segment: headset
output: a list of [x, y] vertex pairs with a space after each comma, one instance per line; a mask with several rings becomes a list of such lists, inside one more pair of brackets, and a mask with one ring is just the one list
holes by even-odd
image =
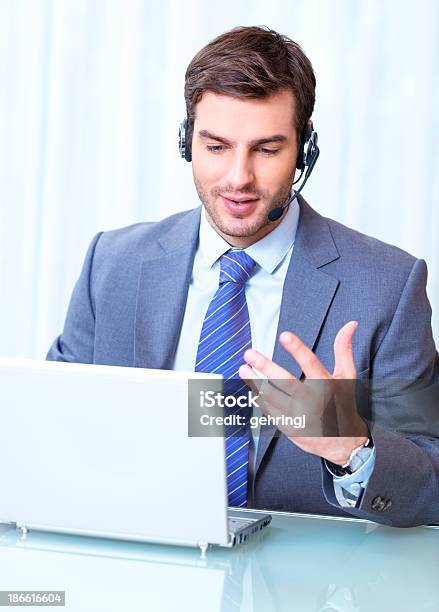
[[189, 123], [187, 115], [180, 125], [179, 134], [179, 148], [180, 156], [188, 162], [192, 162], [191, 144], [190, 140], [189, 127]]
[[[301, 186], [296, 190], [292, 190], [292, 195], [286, 203], [272, 210], [268, 215], [269, 221], [276, 221], [282, 215], [283, 211], [300, 192], [303, 188], [312, 172], [320, 152], [318, 145], [318, 135], [314, 130], [312, 121], [308, 119], [302, 131], [298, 153], [296, 161], [296, 169], [300, 170], [300, 174], [298, 179], [293, 184], [299, 183], [305, 171], [305, 175]], [[180, 126], [179, 133], [179, 148], [180, 156], [188, 162], [192, 162], [191, 141], [192, 134], [190, 134], [188, 117], [186, 116]]]

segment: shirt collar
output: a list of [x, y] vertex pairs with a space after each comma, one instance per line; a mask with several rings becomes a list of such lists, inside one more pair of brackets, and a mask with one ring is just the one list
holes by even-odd
[[[296, 197], [291, 202], [284, 217], [279, 225], [264, 237], [245, 249], [246, 253], [253, 258], [256, 263], [269, 274], [274, 272], [294, 243], [300, 211]], [[199, 237], [199, 246], [205, 262], [210, 269], [220, 257], [232, 247], [217, 233], [207, 220], [206, 213], [203, 206], [200, 224]]]

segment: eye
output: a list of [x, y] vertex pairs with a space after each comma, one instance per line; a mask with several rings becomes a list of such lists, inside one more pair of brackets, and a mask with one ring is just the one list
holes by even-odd
[[224, 145], [206, 145], [206, 149], [211, 152], [214, 153], [220, 153], [225, 149]]
[[279, 149], [273, 149], [262, 147], [258, 149], [263, 155], [270, 156], [276, 155], [278, 153]]

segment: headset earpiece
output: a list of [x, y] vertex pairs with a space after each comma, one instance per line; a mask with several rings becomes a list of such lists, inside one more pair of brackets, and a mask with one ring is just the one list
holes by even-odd
[[310, 140], [313, 133], [313, 128], [312, 123], [307, 122], [303, 128], [301, 136], [299, 149], [297, 157], [296, 168], [302, 172], [308, 164], [307, 161], [309, 157], [309, 148], [308, 146], [305, 152], [305, 147], [309, 140]]
[[191, 149], [190, 134], [188, 119], [186, 116], [180, 126], [179, 133], [179, 148], [180, 156], [187, 161], [190, 162], [192, 161]]

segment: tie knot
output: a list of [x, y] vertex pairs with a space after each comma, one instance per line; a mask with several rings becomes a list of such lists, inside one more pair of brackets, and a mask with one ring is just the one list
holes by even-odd
[[246, 283], [253, 273], [256, 263], [253, 259], [242, 250], [236, 251], [229, 250], [220, 259], [220, 285], [226, 282], [233, 282], [238, 284], [242, 284]]

